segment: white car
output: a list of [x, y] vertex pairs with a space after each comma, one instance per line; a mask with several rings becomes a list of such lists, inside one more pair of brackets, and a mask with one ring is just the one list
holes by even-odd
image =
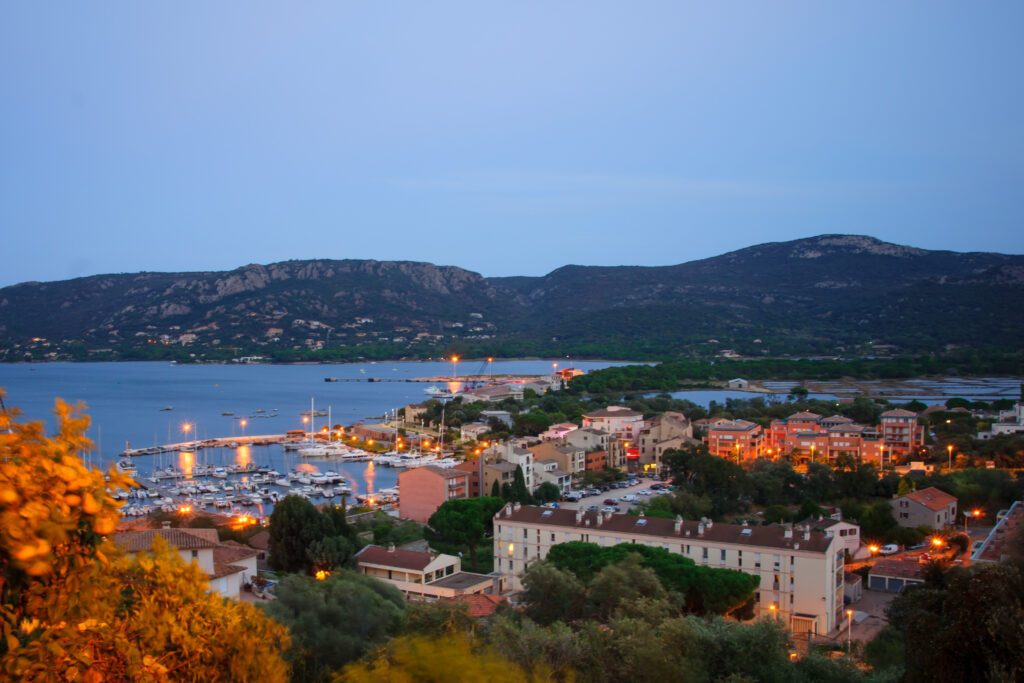
[[646, 489], [641, 490], [637, 491], [637, 495], [644, 496], [648, 496], [653, 495], [651, 490]]
[[881, 547], [880, 551], [879, 551], [881, 555], [890, 555], [898, 553], [900, 549], [898, 545], [894, 544], [888, 544]]
[[627, 494], [622, 497], [622, 501], [629, 503], [633, 503], [639, 500], [638, 496], [634, 494]]

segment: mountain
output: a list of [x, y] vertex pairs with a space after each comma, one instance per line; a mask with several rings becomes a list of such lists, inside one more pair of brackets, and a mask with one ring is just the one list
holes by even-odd
[[29, 282], [0, 289], [0, 353], [7, 361], [27, 357], [166, 357], [184, 350], [222, 358], [247, 353], [286, 358], [396, 357], [437, 355], [452, 348], [504, 355], [529, 353], [647, 357], [721, 353], [725, 349], [752, 355], [770, 354], [916, 352], [941, 350], [946, 347], [1017, 349], [1024, 340], [1024, 319], [1011, 307], [1024, 291], [1024, 256], [923, 250], [853, 235], [826, 235], [794, 241], [762, 244], [711, 258], [663, 267], [608, 267], [566, 266], [541, 277], [486, 278], [461, 268], [412, 262], [316, 260], [245, 266], [228, 272], [117, 274], [46, 283]]

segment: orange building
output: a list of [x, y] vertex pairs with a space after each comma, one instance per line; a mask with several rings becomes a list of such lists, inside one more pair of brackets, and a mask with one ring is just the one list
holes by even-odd
[[881, 413], [879, 429], [880, 435], [887, 448], [895, 455], [904, 455], [914, 452], [924, 445], [924, 426], [918, 424], [917, 414], [911, 411], [900, 409], [895, 409]]
[[761, 457], [764, 453], [765, 442], [763, 430], [758, 424], [745, 420], [724, 420], [709, 424], [706, 440], [711, 454], [732, 459], [737, 461]]
[[455, 499], [468, 498], [470, 494], [470, 476], [468, 472], [452, 469], [444, 469], [431, 466], [425, 466], [403, 470], [399, 476], [399, 486], [400, 496], [399, 505], [401, 517], [422, 523], [426, 523], [434, 512], [446, 501]]

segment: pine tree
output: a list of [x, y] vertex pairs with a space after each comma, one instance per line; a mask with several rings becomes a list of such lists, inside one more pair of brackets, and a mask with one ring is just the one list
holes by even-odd
[[491, 496], [494, 497], [499, 498], [503, 497], [501, 491], [499, 483], [497, 479], [495, 479], [491, 488]]
[[517, 465], [514, 476], [513, 482], [511, 486], [511, 498], [514, 502], [518, 502], [524, 504], [530, 504], [534, 501], [526, 485], [524, 473], [521, 466]]

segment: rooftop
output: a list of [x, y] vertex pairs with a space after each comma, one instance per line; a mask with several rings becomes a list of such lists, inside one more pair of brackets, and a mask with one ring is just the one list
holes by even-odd
[[812, 412], [806, 411], [802, 411], [793, 414], [788, 417], [787, 420], [820, 420], [822, 416]]
[[386, 548], [381, 546], [369, 545], [364, 548], [355, 555], [359, 564], [372, 564], [387, 567], [393, 567], [416, 571], [422, 571], [436, 558], [432, 553], [392, 548]]
[[625, 407], [617, 406], [609, 406], [609, 407], [586, 413], [583, 417], [592, 418], [625, 417], [642, 417], [642, 413], [633, 410]]
[[453, 602], [465, 604], [467, 608], [467, 614], [472, 618], [481, 618], [491, 616], [497, 609], [502, 604], [507, 602], [506, 598], [499, 595], [485, 594], [473, 594], [465, 595], [450, 599]]
[[257, 557], [259, 551], [234, 541], [229, 540], [214, 547], [214, 563], [228, 565], [247, 559]]
[[211, 549], [218, 545], [218, 538], [216, 529], [189, 529], [171, 528], [140, 531], [133, 531], [118, 533], [113, 536], [113, 542], [127, 552], [134, 553], [152, 550], [154, 539], [159, 536], [169, 544], [181, 550]]
[[917, 417], [917, 413], [908, 410], [902, 409], [893, 409], [881, 413], [881, 418], [890, 417]]
[[870, 574], [874, 575], [906, 579], [923, 579], [923, 574], [922, 565], [915, 559], [906, 559], [906, 560], [886, 558], [877, 560], [871, 569]]
[[758, 425], [749, 421], [741, 419], [735, 420], [726, 420], [709, 425], [709, 429], [716, 431], [749, 431], [758, 427]]
[[957, 498], [935, 487], [930, 487], [916, 491], [913, 491], [905, 495], [904, 497], [919, 503], [935, 511], [940, 511], [944, 509], [949, 505], [957, 503]]
[[[675, 531], [675, 520], [666, 518], [642, 517], [623, 514], [604, 515], [594, 512], [583, 513], [581, 521], [577, 522], [576, 511], [562, 508], [554, 509], [531, 506], [522, 506], [517, 510], [508, 506], [495, 515], [495, 523], [510, 521], [534, 525], [598, 529], [609, 532], [630, 533], [663, 538], [698, 538], [715, 542], [739, 545], [769, 547], [823, 553], [829, 548], [832, 538], [819, 531], [811, 530], [807, 540], [801, 530], [794, 526], [791, 537], [785, 537], [786, 528], [778, 525], [758, 526], [746, 526], [720, 523], [702, 524], [695, 520], [684, 520], [679, 532]], [[704, 527], [703, 532], [699, 532], [700, 525]], [[599, 517], [604, 517], [599, 524]]]
[[487, 575], [460, 571], [430, 583], [433, 586], [456, 589], [469, 589], [482, 583], [493, 581], [492, 577]]

